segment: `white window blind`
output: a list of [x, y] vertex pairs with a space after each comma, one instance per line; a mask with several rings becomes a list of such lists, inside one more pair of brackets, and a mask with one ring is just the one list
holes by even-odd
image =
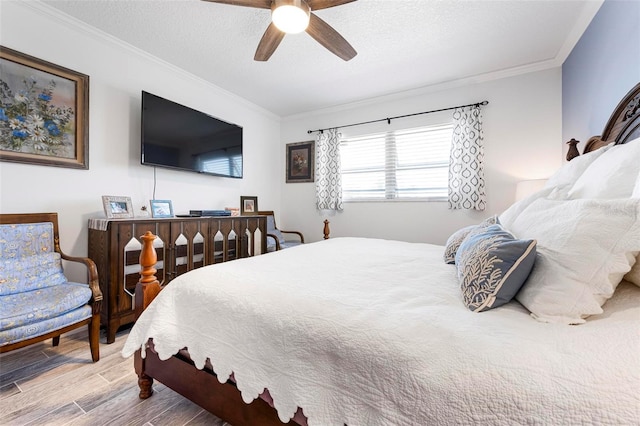
[[233, 155], [231, 156], [224, 156], [216, 158], [211, 158], [202, 162], [202, 170], [209, 173], [214, 173], [223, 175], [240, 176], [242, 173], [242, 155]]
[[448, 193], [448, 169], [453, 125], [448, 123], [441, 125], [399, 130], [362, 136], [345, 138], [340, 142], [341, 168], [344, 201], [446, 198]]

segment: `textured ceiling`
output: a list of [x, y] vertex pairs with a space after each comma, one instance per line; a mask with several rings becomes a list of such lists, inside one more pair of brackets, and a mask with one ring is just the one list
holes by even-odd
[[347, 63], [331, 53], [305, 33], [286, 36], [269, 61], [256, 63], [253, 58], [258, 43], [270, 21], [270, 11], [192, 0], [96, 0], [84, 1], [44, 0], [46, 4], [254, 103], [282, 117], [359, 101], [402, 91], [440, 84], [507, 70], [560, 65], [603, 1], [507, 0], [496, 1], [422, 0], [361, 0], [315, 13], [343, 35], [359, 54]]

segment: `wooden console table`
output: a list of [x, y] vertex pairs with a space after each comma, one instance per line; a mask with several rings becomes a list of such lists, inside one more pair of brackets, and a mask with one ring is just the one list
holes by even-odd
[[88, 255], [97, 264], [100, 286], [104, 296], [101, 314], [101, 325], [105, 327], [107, 332], [107, 343], [113, 343], [119, 326], [135, 322], [134, 301], [135, 287], [140, 275], [139, 257], [142, 244], [140, 237], [148, 230], [159, 237], [153, 242], [159, 257], [156, 266], [158, 278], [164, 286], [177, 276], [195, 268], [245, 257], [266, 253], [266, 216], [235, 216], [233, 217], [157, 218], [116, 219], [89, 219]]

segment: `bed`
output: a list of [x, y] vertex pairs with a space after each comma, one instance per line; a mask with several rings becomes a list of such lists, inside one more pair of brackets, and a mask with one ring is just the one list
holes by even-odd
[[[140, 314], [125, 343], [122, 356], [133, 356], [142, 398], [151, 397], [153, 379], [161, 382], [233, 425], [294, 425], [559, 424], [640, 424], [640, 301], [640, 199], [640, 83], [624, 97], [609, 120], [602, 135], [589, 140], [584, 154], [559, 170], [543, 190], [513, 205], [499, 216], [453, 234], [446, 246], [360, 238], [333, 238], [274, 253], [193, 270], [161, 288], [154, 275], [153, 235], [144, 236], [141, 279], [136, 292], [136, 307]], [[477, 263], [494, 259], [477, 255], [479, 246], [505, 231], [512, 236], [501, 247], [520, 247], [491, 292], [474, 288]], [[448, 252], [454, 264], [444, 263]]]

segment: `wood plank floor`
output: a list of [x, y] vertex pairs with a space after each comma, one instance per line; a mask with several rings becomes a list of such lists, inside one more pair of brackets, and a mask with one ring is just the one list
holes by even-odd
[[[190, 425], [230, 426], [160, 383], [154, 383], [154, 395], [146, 400], [139, 400], [138, 395], [137, 377], [134, 372], [133, 357], [126, 359], [119, 355], [129, 330], [119, 331], [113, 344], [100, 343], [100, 361], [96, 363], [91, 362], [87, 333], [84, 329], [74, 333], [68, 333], [62, 336], [58, 347], [53, 347], [51, 340], [0, 355], [0, 425], [122, 425], [161, 426]], [[105, 342], [106, 338], [103, 333], [100, 342]]]

